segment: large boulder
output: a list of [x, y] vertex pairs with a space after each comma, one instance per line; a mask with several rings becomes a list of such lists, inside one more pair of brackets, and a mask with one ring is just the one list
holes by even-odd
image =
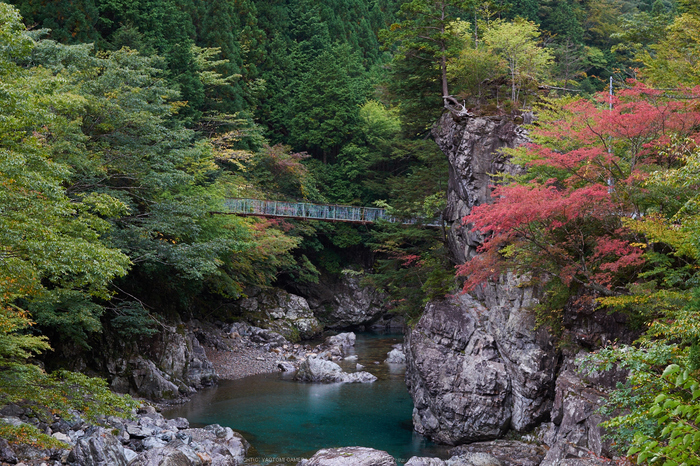
[[396, 466], [396, 462], [394, 458], [386, 452], [364, 447], [344, 447], [338, 448], [324, 449], [320, 450], [309, 459], [302, 460], [297, 466]]
[[246, 319], [259, 327], [271, 330], [280, 334], [289, 341], [295, 342], [300, 340], [313, 338], [323, 330], [322, 326], [309, 307], [309, 304], [305, 298], [278, 289], [266, 291], [251, 288], [249, 297], [239, 300], [237, 304]]
[[119, 440], [111, 433], [101, 427], [92, 427], [83, 437], [79, 439], [67, 458], [68, 463], [77, 466], [127, 466], [128, 463], [125, 454], [124, 448]]
[[509, 375], [493, 338], [485, 332], [484, 325], [480, 320], [487, 310], [474, 299], [465, 295], [453, 300], [435, 301], [429, 303], [417, 325], [407, 334], [405, 347], [407, 360], [406, 381], [414, 402], [413, 425], [418, 432], [441, 443], [453, 444], [496, 438], [503, 434], [509, 426], [512, 413], [511, 384]]
[[460, 457], [471, 457], [468, 455], [481, 454], [487, 454], [496, 459], [504, 466], [539, 466], [547, 452], [546, 448], [538, 444], [512, 440], [493, 440], [495, 441], [473, 443], [456, 447], [450, 450], [450, 454]]
[[295, 376], [296, 380], [304, 382], [325, 383], [372, 383], [378, 379], [373, 375], [365, 371], [350, 373], [344, 372], [340, 366], [334, 362], [315, 356], [309, 356], [301, 362]]
[[534, 314], [528, 309], [535, 303], [531, 287], [518, 287], [518, 280], [508, 274], [497, 283], [483, 290], [481, 302], [469, 295], [429, 303], [415, 328], [408, 333], [406, 341], [407, 372], [406, 378], [414, 403], [414, 425], [417, 431], [440, 442], [454, 444], [499, 438], [508, 428], [518, 431], [528, 430], [547, 418], [551, 409], [558, 354], [548, 333], [543, 330], [535, 330]]

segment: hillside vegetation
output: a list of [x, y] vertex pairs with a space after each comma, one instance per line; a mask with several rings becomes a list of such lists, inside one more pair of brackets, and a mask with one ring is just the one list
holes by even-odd
[[[632, 370], [630, 380], [611, 398], [610, 412], [625, 414], [610, 421], [622, 451], [651, 464], [700, 464], [700, 335], [698, 265], [700, 254], [700, 150], [697, 145], [700, 126], [700, 5], [693, 1], [597, 0], [536, 1], [386, 0], [186, 0], [18, 0], [0, 6], [0, 403], [25, 400], [42, 409], [88, 409], [103, 412], [129, 408], [131, 400], [113, 397], [100, 381], [68, 372], [47, 373], [36, 362], [60, 344], [90, 350], [102, 331], [132, 339], [153, 334], [164, 320], [217, 317], [220, 302], [244, 297], [246, 288], [312, 283], [352, 268], [368, 270], [367, 279], [389, 293], [395, 311], [415, 320], [427, 300], [453, 292], [458, 282], [468, 291], [508, 269], [526, 274], [547, 292], [537, 312], [541, 323], [557, 333], [561, 314], [578, 299], [629, 313], [646, 332], [636, 347], [609, 346], [595, 357], [598, 364], [624, 363]], [[504, 180], [494, 192], [495, 203], [478, 207], [466, 220], [487, 234], [480, 257], [454, 270], [440, 230], [392, 225], [359, 226], [219, 216], [225, 198], [246, 197], [388, 207], [398, 216], [433, 218], [444, 208], [448, 164], [428, 135], [446, 105], [466, 107], [473, 115], [514, 115], [534, 110], [533, 143], [510, 154], [529, 170], [521, 178]], [[38, 432], [17, 432], [7, 425], [1, 435], [13, 439], [41, 438]], [[612, 78], [614, 97], [606, 94]]]

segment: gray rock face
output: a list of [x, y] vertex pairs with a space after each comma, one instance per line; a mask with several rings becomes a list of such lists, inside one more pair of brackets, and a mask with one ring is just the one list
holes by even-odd
[[483, 454], [485, 453], [499, 460], [503, 466], [537, 466], [541, 463], [545, 456], [547, 451], [545, 447], [535, 444], [509, 440], [494, 440], [496, 441], [480, 442], [456, 447], [450, 450], [450, 454], [457, 456], [462, 457], [479, 453]]
[[[567, 461], [597, 461], [588, 454], [606, 455], [610, 453], [598, 425], [603, 419], [595, 413], [610, 379], [618, 375], [598, 374], [583, 382], [567, 359], [563, 363], [550, 335], [543, 329], [536, 331], [534, 315], [528, 309], [537, 303], [537, 290], [519, 286], [521, 281], [510, 273], [478, 289], [472, 297], [463, 296], [453, 300], [429, 303], [424, 316], [406, 338], [407, 381], [415, 406], [413, 419], [416, 430], [438, 441], [453, 444], [496, 438], [507, 429], [526, 431], [549, 419], [553, 421], [541, 428], [541, 440], [550, 447], [544, 459], [544, 450], [540, 449], [534, 454], [520, 455], [524, 447], [488, 450], [470, 450], [494, 455], [505, 464], [555, 466]], [[437, 144], [447, 156], [450, 168], [447, 207], [443, 216], [451, 225], [447, 239], [454, 263], [463, 263], [474, 257], [483, 239], [479, 233], [470, 231], [470, 225], [462, 226], [461, 221], [475, 206], [490, 202], [491, 185], [497, 184], [497, 173], [520, 174], [524, 168], [512, 164], [501, 149], [516, 147], [529, 142], [527, 132], [507, 117], [474, 118], [463, 112], [453, 113], [443, 116], [432, 132]], [[568, 305], [562, 323], [570, 339], [581, 348], [594, 349], [610, 340], [629, 342], [636, 336], [627, 329], [625, 317], [598, 310], [591, 299], [586, 306], [583, 299]], [[507, 462], [508, 455], [522, 458], [520, 462]], [[510, 451], [507, 455], [495, 452]]]
[[396, 462], [392, 456], [383, 451], [362, 447], [345, 447], [341, 448], [324, 449], [320, 450], [309, 459], [300, 461], [297, 466], [396, 466]]
[[[554, 404], [552, 411], [552, 423], [544, 428], [542, 434], [543, 441], [551, 447], [541, 464], [545, 466], [556, 466], [566, 459], [576, 459], [582, 461], [601, 461], [594, 457], [612, 457], [610, 441], [605, 439], [605, 431], [599, 424], [606, 419], [596, 411], [602, 406], [607, 391], [626, 378], [626, 371], [615, 369], [605, 372], [594, 372], [586, 378], [579, 373], [580, 362], [574, 359], [567, 359], [557, 380]], [[572, 464], [604, 464], [602, 463], [570, 463]], [[591, 452], [596, 456], [591, 457]]]
[[386, 296], [372, 287], [361, 283], [361, 276], [343, 275], [340, 279], [322, 275], [318, 284], [295, 285], [299, 293], [307, 298], [309, 305], [326, 329], [336, 329], [371, 325], [379, 321], [387, 314], [386, 301]]
[[446, 466], [505, 466], [498, 458], [488, 453], [480, 452], [468, 452], [457, 456], [454, 456], [446, 461]]
[[[150, 450], [136, 457], [128, 466], [202, 466], [205, 464], [201, 456], [194, 454], [182, 442], [178, 441], [172, 445], [168, 445], [162, 448]], [[208, 464], [212, 464], [210, 460]]]
[[470, 212], [474, 206], [489, 202], [491, 187], [497, 180], [493, 175], [499, 173], [517, 174], [522, 172], [522, 168], [509, 162], [508, 157], [501, 154], [501, 148], [513, 148], [529, 142], [527, 131], [513, 123], [512, 119], [506, 117], [468, 118], [454, 119], [452, 114], [446, 113], [432, 131], [435, 141], [448, 158], [449, 164], [448, 196], [446, 209], [442, 217], [453, 224], [448, 234], [448, 243], [455, 262], [462, 263], [474, 256], [482, 238], [477, 232], [471, 232], [469, 226], [461, 226], [461, 219]]
[[10, 447], [9, 443], [4, 439], [0, 439], [0, 461], [12, 464], [16, 464], [18, 461], [18, 459], [14, 452]]
[[74, 464], [84, 466], [127, 466], [127, 462], [123, 446], [119, 440], [113, 435], [101, 427], [95, 427], [78, 441], [68, 457], [68, 462]]
[[521, 431], [527, 430], [548, 417], [552, 404], [552, 395], [558, 354], [549, 335], [543, 331], [535, 331], [534, 315], [527, 308], [533, 304], [532, 289], [518, 287], [518, 282], [513, 276], [504, 276], [499, 283], [485, 289], [485, 305], [466, 294], [451, 300], [429, 303], [419, 323], [408, 333], [406, 343], [407, 369], [406, 380], [414, 402], [414, 426], [418, 432], [444, 443], [453, 444], [498, 438], [509, 428]]
[[511, 390], [510, 378], [503, 360], [499, 355], [494, 339], [485, 332], [479, 316], [485, 312], [484, 306], [465, 294], [456, 300], [432, 302], [427, 305], [423, 316], [415, 327], [407, 334], [405, 346], [407, 359], [406, 382], [414, 401], [413, 424], [418, 432], [442, 443], [453, 444], [496, 438], [504, 433], [509, 425], [512, 413]]
[[318, 299], [309, 303], [314, 306], [316, 314], [317, 314], [327, 328], [338, 329], [371, 324], [376, 321], [386, 313], [385, 296], [370, 286], [364, 286], [360, 284], [360, 279], [356, 277], [344, 276], [342, 280], [331, 288], [331, 295], [322, 296]]
[[422, 457], [414, 457], [416, 456], [410, 458], [408, 462], [405, 463], [405, 466], [445, 466], [445, 461], [438, 458]]
[[524, 431], [533, 427], [548, 416], [552, 405], [552, 394], [558, 357], [553, 340], [544, 328], [536, 330], [535, 314], [530, 310], [537, 302], [531, 287], [519, 287], [520, 281], [512, 273], [499, 278], [499, 283], [490, 283], [481, 290], [480, 296], [489, 312], [486, 325], [487, 331], [494, 339], [511, 381], [512, 391], [512, 412], [511, 427], [517, 431]]
[[301, 362], [295, 376], [296, 380], [304, 382], [325, 383], [370, 383], [378, 380], [375, 376], [366, 372], [360, 372], [348, 373], [344, 372], [340, 366], [334, 362], [314, 356], [310, 356]]
[[122, 347], [114, 353], [121, 354], [121, 357], [107, 359], [104, 363], [104, 368], [111, 382], [111, 388], [116, 391], [154, 400], [172, 399], [184, 394], [191, 394], [197, 389], [211, 385], [216, 381], [216, 373], [194, 333], [189, 327], [181, 326], [164, 326], [160, 332], [143, 344], [144, 352], [134, 342], [114, 342], [115, 346]]
[[145, 398], [154, 400], [171, 399], [176, 398], [179, 394], [178, 386], [169, 380], [165, 374], [159, 369], [153, 361], [138, 356], [127, 362], [122, 360], [117, 362], [121, 364], [112, 367], [123, 368], [119, 373], [125, 373], [124, 376], [115, 375], [112, 382], [112, 388], [117, 391], [125, 392], [141, 396]]
[[260, 327], [271, 330], [280, 334], [289, 341], [296, 341], [303, 339], [310, 339], [321, 332], [322, 326], [309, 307], [307, 300], [299, 296], [280, 290], [272, 291], [258, 291], [248, 298], [240, 299], [237, 303], [249, 321]]

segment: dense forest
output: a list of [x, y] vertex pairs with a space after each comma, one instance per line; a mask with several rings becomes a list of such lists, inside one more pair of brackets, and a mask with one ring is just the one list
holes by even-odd
[[[646, 332], [636, 347], [610, 346], [593, 357], [598, 364], [620, 363], [632, 369], [630, 380], [610, 401], [609, 413], [628, 413], [612, 419], [620, 449], [643, 462], [699, 464], [700, 364], [698, 189], [700, 182], [700, 107], [700, 4], [694, 1], [600, 0], [326, 0], [183, 0], [18, 0], [0, 4], [0, 401], [56, 400], [52, 409], [66, 411], [83, 403], [83, 398], [66, 396], [64, 390], [80, 390], [103, 412], [129, 406], [130, 400], [113, 396], [100, 381], [62, 370], [47, 373], [37, 359], [59, 344], [89, 350], [103, 331], [134, 339], [157, 332], [160, 321], [216, 316], [217, 302], [241, 298], [249, 287], [290, 287], [353, 271], [389, 294], [395, 311], [415, 320], [426, 301], [463, 287], [467, 292], [506, 270], [518, 270], [547, 291], [537, 311], [539, 322], [556, 332], [561, 314], [575, 300], [589, 300], [629, 314]], [[534, 111], [538, 118], [530, 129], [533, 143], [510, 154], [528, 173], [500, 183], [492, 204], [480, 206], [465, 220], [487, 234], [480, 257], [455, 269], [445, 247], [443, 230], [385, 224], [370, 226], [244, 218], [218, 214], [225, 198], [244, 197], [386, 207], [398, 217], [434, 219], [444, 208], [448, 163], [430, 138], [430, 129], [449, 105], [463, 106], [475, 115], [515, 115]], [[6, 426], [0, 432], [7, 438], [42, 437]]]

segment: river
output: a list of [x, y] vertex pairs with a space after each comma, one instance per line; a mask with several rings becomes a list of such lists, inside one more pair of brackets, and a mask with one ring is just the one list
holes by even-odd
[[392, 345], [402, 341], [403, 335], [359, 333], [354, 350], [359, 359], [340, 363], [347, 370], [358, 362], [365, 366], [365, 370], [377, 376], [379, 380], [370, 384], [313, 384], [294, 382], [291, 375], [279, 373], [258, 375], [231, 381], [223, 381], [216, 387], [200, 391], [188, 403], [163, 413], [168, 417], [185, 417], [194, 425], [219, 424], [240, 432], [252, 445], [251, 462], [266, 464], [295, 464], [300, 457], [309, 457], [323, 447], [362, 446], [388, 451], [401, 465], [412, 456], [434, 456], [445, 457], [445, 448], [431, 443], [413, 431], [411, 420], [413, 405], [404, 383], [404, 366], [383, 363]]

